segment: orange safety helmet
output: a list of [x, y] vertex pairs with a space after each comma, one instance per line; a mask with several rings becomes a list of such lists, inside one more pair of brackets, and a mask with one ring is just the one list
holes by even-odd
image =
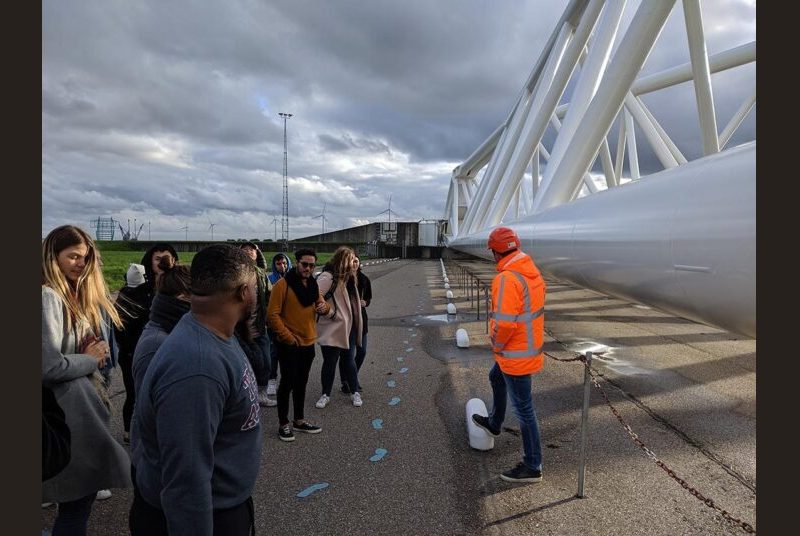
[[518, 235], [514, 230], [507, 227], [498, 227], [491, 232], [488, 238], [488, 249], [492, 250], [500, 254], [502, 254], [514, 249], [517, 249], [521, 247], [521, 242]]

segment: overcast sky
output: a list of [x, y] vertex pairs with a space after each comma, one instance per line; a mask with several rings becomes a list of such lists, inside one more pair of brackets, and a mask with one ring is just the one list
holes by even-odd
[[[393, 219], [410, 220], [442, 217], [451, 172], [505, 119], [568, 1], [564, 0], [508, 1], [446, 0], [294, 1], [227, 0], [223, 2], [88, 0], [60, 0], [43, 2], [42, 117], [42, 234], [66, 222], [89, 228], [89, 221], [100, 216], [145, 224], [140, 239], [157, 239], [184, 239], [210, 239], [213, 221], [215, 238], [275, 238], [273, 219], [282, 212], [283, 123], [277, 112], [294, 113], [287, 125], [290, 222], [290, 239], [319, 233], [324, 202], [329, 230], [385, 220], [391, 194]], [[755, 1], [705, 0], [702, 5], [709, 54], [755, 40]], [[699, 130], [691, 83], [643, 99], [689, 159], [699, 156]], [[649, 73], [689, 61], [681, 1], [677, 3], [643, 71]], [[713, 76], [719, 131], [754, 87], [754, 65]], [[755, 111], [731, 143], [754, 140]], [[630, 0], [620, 36], [640, 2]]]

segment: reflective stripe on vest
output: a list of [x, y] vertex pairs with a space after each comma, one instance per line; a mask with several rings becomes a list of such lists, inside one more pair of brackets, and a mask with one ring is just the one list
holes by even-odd
[[[509, 272], [515, 276], [521, 284], [523, 289], [523, 295], [524, 307], [527, 312], [516, 315], [504, 313], [490, 313], [490, 318], [494, 318], [497, 321], [506, 321], [518, 323], [525, 323], [527, 346], [525, 350], [505, 351], [501, 349], [493, 348], [495, 354], [505, 358], [524, 358], [537, 356], [541, 353], [543, 346], [536, 347], [533, 329], [533, 321], [543, 314], [544, 307], [532, 312], [532, 308], [528, 284], [526, 279], [519, 273], [509, 270]], [[500, 286], [498, 294], [498, 307], [502, 307], [505, 282], [505, 276], [500, 281]], [[497, 333], [498, 326], [496, 322], [493, 336], [493, 340]]]

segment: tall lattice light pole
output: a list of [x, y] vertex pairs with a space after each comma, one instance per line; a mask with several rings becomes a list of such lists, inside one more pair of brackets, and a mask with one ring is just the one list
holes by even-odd
[[288, 157], [287, 134], [287, 119], [292, 117], [294, 114], [279, 112], [278, 115], [282, 117], [284, 121], [284, 145], [283, 168], [283, 193], [282, 216], [281, 224], [282, 228], [281, 240], [284, 251], [288, 251], [289, 229], [288, 204]]

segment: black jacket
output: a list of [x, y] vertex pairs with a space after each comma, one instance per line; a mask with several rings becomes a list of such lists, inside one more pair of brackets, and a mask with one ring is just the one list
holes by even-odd
[[62, 471], [68, 464], [71, 458], [71, 434], [66, 422], [64, 413], [51, 389], [42, 384], [42, 481], [48, 480]]
[[368, 318], [366, 308], [370, 305], [372, 298], [371, 281], [362, 271], [360, 267], [358, 268], [357, 275], [358, 282], [357, 282], [359, 294], [366, 304], [366, 306], [362, 307], [361, 306], [362, 316], [363, 334], [368, 332]]
[[114, 327], [115, 338], [119, 345], [120, 357], [132, 357], [137, 343], [148, 320], [152, 299], [150, 292], [145, 283], [135, 287], [124, 286], [120, 289], [115, 304], [118, 313], [122, 321], [122, 328]]

